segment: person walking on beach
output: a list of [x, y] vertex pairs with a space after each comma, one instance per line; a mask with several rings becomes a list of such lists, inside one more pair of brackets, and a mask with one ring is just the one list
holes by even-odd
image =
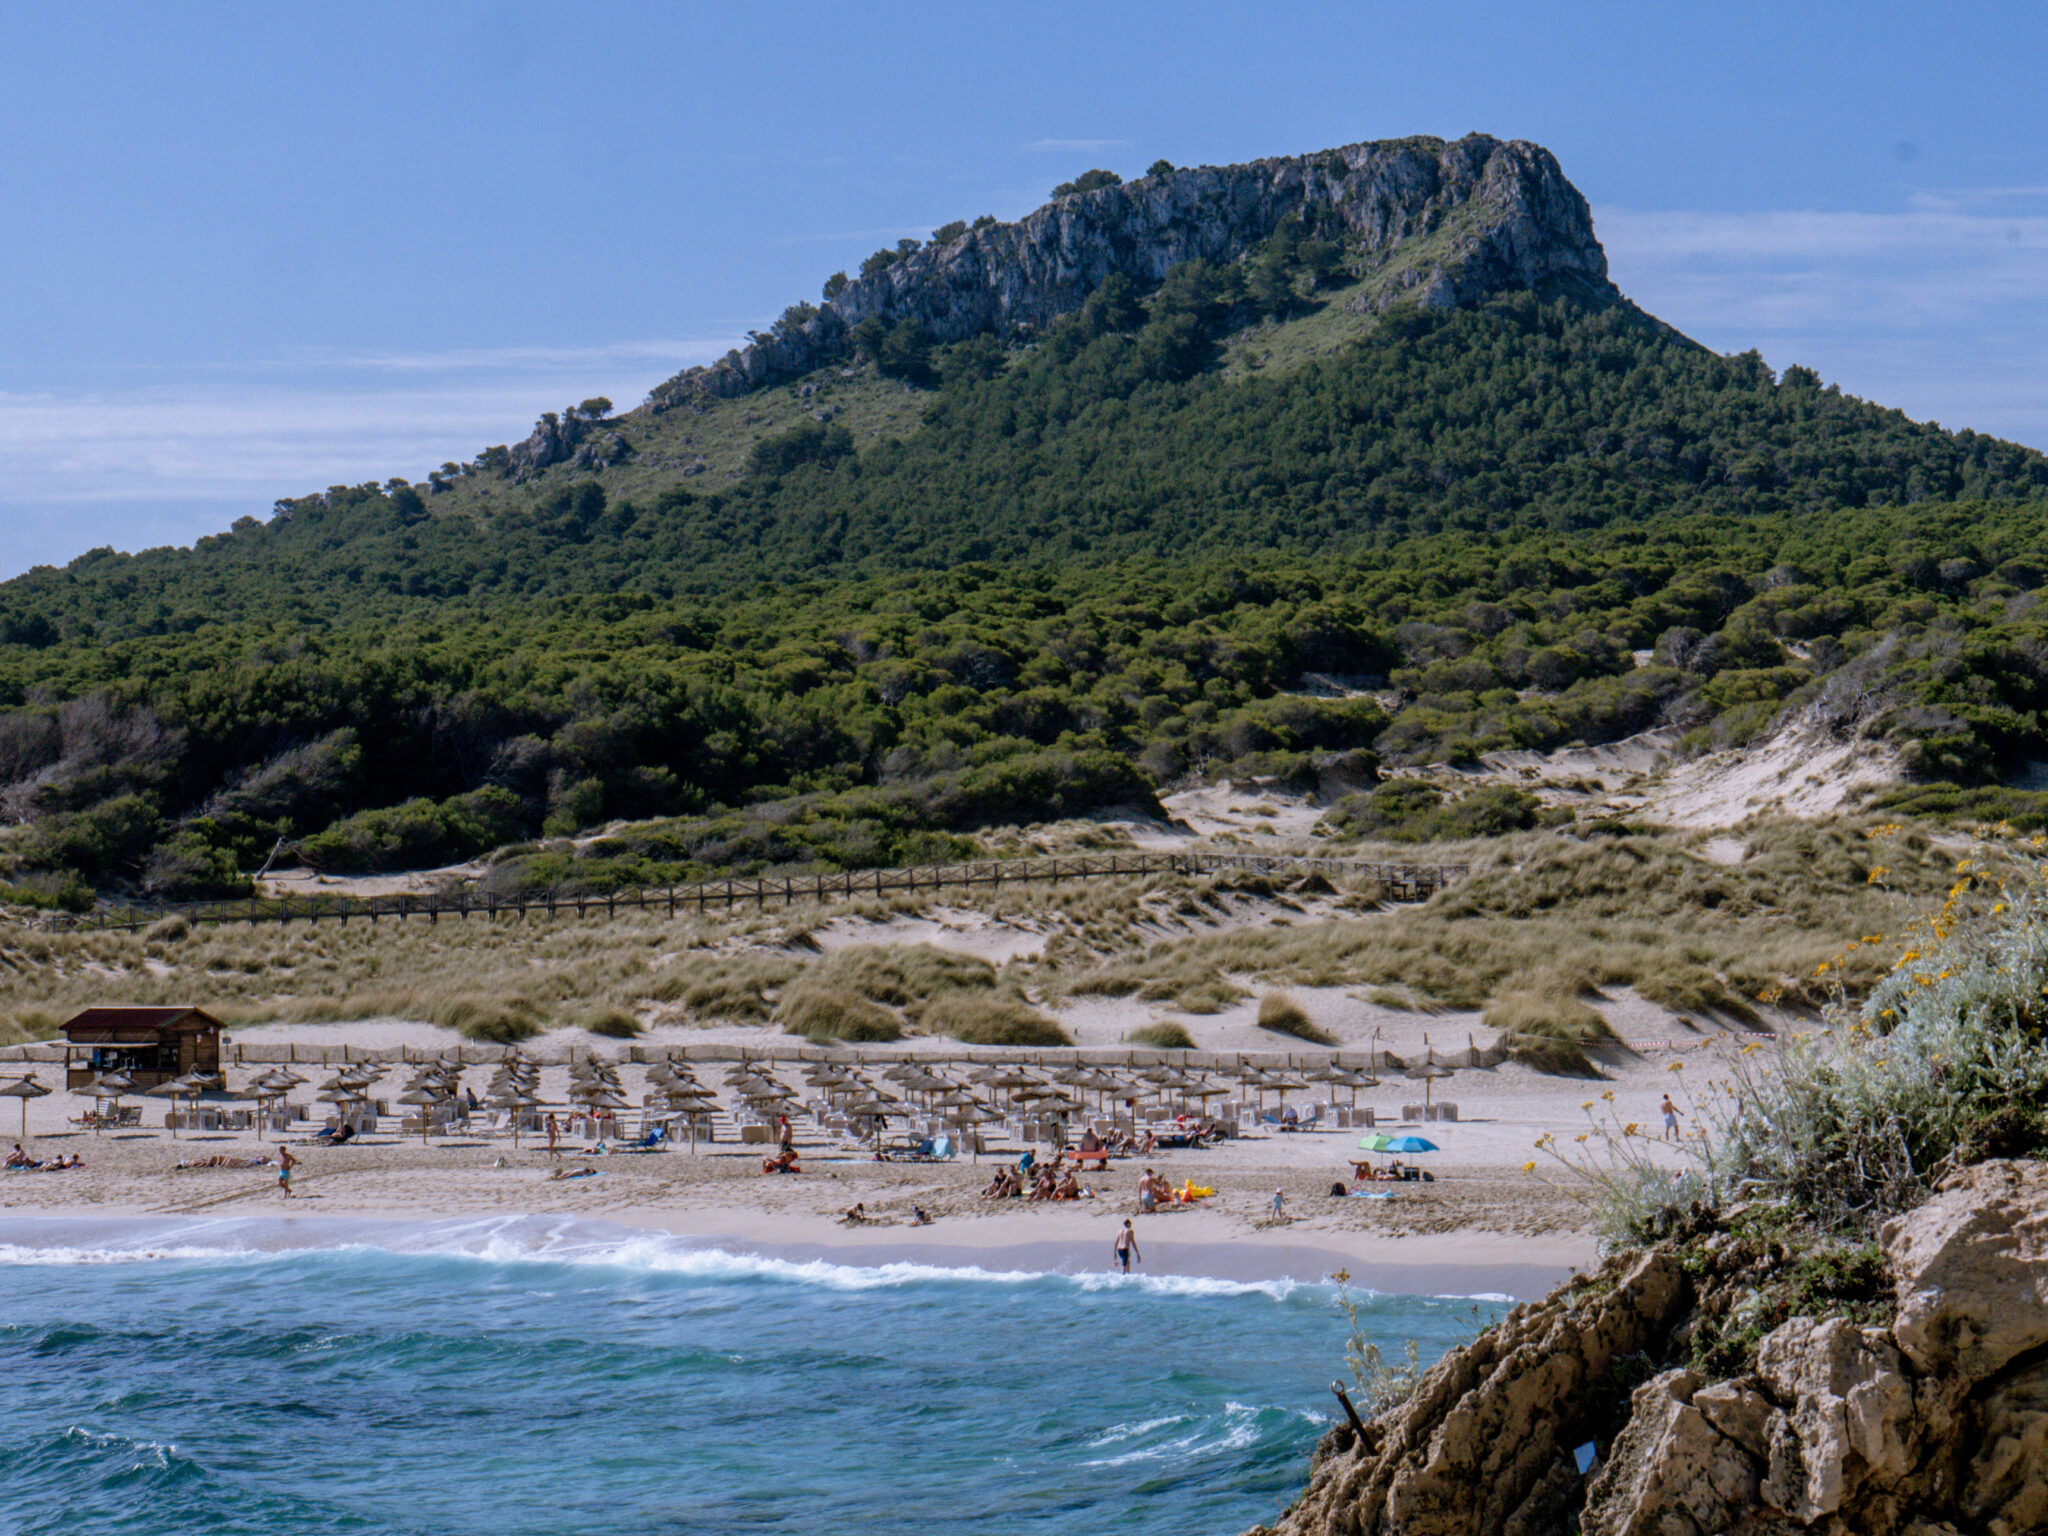
[[292, 1170], [296, 1167], [298, 1161], [292, 1154], [288, 1148], [279, 1146], [279, 1160], [278, 1185], [284, 1199], [292, 1199], [291, 1182]]
[[1121, 1272], [1126, 1275], [1130, 1274], [1133, 1261], [1143, 1261], [1138, 1249], [1131, 1219], [1126, 1217], [1115, 1240], [1114, 1254], [1121, 1267]]
[[547, 1116], [545, 1122], [548, 1156], [558, 1160], [561, 1154], [558, 1146], [560, 1126], [555, 1114], [551, 1111]]
[[1664, 1130], [1664, 1140], [1675, 1140], [1679, 1138], [1679, 1113], [1668, 1093], [1663, 1098], [1661, 1106]]

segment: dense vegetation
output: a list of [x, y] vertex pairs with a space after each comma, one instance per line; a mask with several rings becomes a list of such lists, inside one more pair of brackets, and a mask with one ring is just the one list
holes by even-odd
[[[96, 552], [0, 586], [0, 817], [16, 896], [76, 902], [109, 885], [174, 896], [236, 890], [273, 848], [333, 871], [422, 866], [627, 818], [654, 822], [588, 847], [527, 847], [516, 878], [618, 881], [736, 868], [871, 864], [957, 853], [974, 826], [1134, 803], [1189, 773], [1277, 774], [1309, 785], [1340, 756], [1354, 784], [1375, 765], [1614, 738], [1666, 723], [1701, 745], [1745, 741], [1788, 708], [1810, 708], [1822, 729], [1888, 734], [1924, 779], [1987, 784], [2039, 754], [2048, 642], [2035, 594], [2048, 579], [2048, 460], [2008, 443], [1926, 427], [1755, 359], [1714, 357], [1621, 303], [1513, 294], [1470, 312], [1395, 311], [1366, 338], [1269, 378], [1219, 369], [1224, 342], [1293, 325], [1325, 302], [1341, 253], [1297, 229], [1228, 270], [1189, 263], [1148, 296], [1114, 282], [1022, 351], [982, 338], [941, 349], [905, 326], [855, 335], [872, 368], [928, 390], [921, 429], [864, 445], [839, 425], [807, 421], [754, 447], [745, 477], [705, 495], [679, 481], [644, 501], [610, 496], [602, 471], [495, 514], [394, 481], [297, 500], [187, 551]], [[1529, 826], [1535, 810], [1513, 795], [1460, 809], [1394, 785], [1349, 801], [1336, 824], [1358, 835], [1426, 837]]]

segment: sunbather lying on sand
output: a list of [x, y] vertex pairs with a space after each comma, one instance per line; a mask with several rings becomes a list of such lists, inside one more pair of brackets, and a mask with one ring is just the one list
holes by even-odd
[[179, 1170], [222, 1168], [241, 1169], [271, 1166], [272, 1159], [267, 1156], [243, 1156], [216, 1154], [207, 1157], [181, 1160], [173, 1166]]
[[598, 1170], [590, 1167], [585, 1167], [574, 1170], [556, 1168], [550, 1175], [550, 1181], [562, 1181], [598, 1177]]

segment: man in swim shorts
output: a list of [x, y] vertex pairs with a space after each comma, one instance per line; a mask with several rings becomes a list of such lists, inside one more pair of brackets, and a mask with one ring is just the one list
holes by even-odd
[[296, 1166], [298, 1161], [287, 1148], [279, 1147], [279, 1162], [278, 1185], [285, 1199], [292, 1199], [291, 1182], [292, 1171]]
[[1114, 1248], [1114, 1256], [1120, 1264], [1122, 1274], [1129, 1275], [1134, 1260], [1141, 1261], [1131, 1219], [1126, 1217], [1116, 1238]]

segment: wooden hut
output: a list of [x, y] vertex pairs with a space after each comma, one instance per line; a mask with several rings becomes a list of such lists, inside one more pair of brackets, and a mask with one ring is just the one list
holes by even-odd
[[141, 1091], [191, 1071], [217, 1072], [220, 1067], [221, 1022], [199, 1009], [187, 1007], [100, 1007], [85, 1010], [62, 1025], [66, 1043], [66, 1088], [85, 1088], [100, 1074], [118, 1070], [126, 1073]]

